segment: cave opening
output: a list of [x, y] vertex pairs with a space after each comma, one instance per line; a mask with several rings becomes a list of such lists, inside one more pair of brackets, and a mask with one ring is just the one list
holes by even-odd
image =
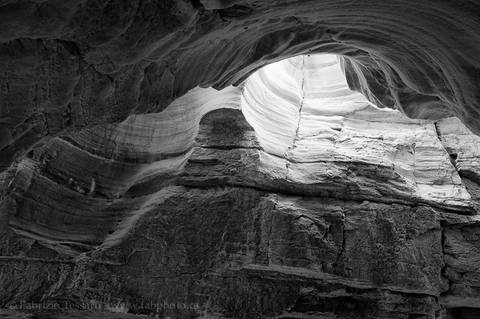
[[469, 319], [480, 316], [480, 0], [303, 0], [228, 0], [108, 1], [0, 0], [0, 301], [0, 318], [144, 318], [148, 317], [205, 318]]
[[[471, 197], [464, 185], [451, 158], [455, 152], [453, 148], [444, 145], [444, 132], [452, 119], [441, 121], [409, 118], [399, 110], [386, 107], [379, 107], [372, 103], [361, 93], [350, 89], [342, 65], [343, 57], [332, 54], [311, 54], [292, 57], [265, 66], [254, 73], [243, 83], [240, 98], [240, 108], [246, 120], [253, 128], [259, 143], [266, 155], [261, 158], [261, 164], [270, 167], [274, 156], [286, 161], [286, 179], [292, 183], [315, 185], [319, 183], [332, 183], [336, 180], [340, 181], [339, 190], [327, 195], [336, 197], [356, 197], [362, 186], [358, 183], [358, 179], [368, 178], [376, 196], [384, 193], [380, 181], [394, 181], [389, 187], [397, 193], [398, 198], [405, 196], [405, 192], [415, 194], [415, 201], [433, 203], [441, 201], [446, 196], [452, 199], [453, 209], [464, 211]], [[330, 165], [343, 165], [340, 170], [323, 171]], [[433, 153], [438, 162], [434, 165], [429, 164]]]
[[271, 153], [282, 156], [294, 148], [297, 141], [303, 136], [308, 136], [312, 138], [316, 135], [328, 132], [334, 133], [342, 129], [342, 117], [363, 109], [378, 109], [361, 94], [350, 89], [348, 85], [340, 64], [339, 57], [333, 54], [312, 54], [310, 55], [301, 55], [282, 60], [268, 65], [253, 73], [245, 82], [241, 102], [241, 109], [246, 119], [254, 128], [263, 148]]

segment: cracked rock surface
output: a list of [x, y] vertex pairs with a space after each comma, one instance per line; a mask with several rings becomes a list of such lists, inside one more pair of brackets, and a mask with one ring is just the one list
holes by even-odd
[[[479, 106], [480, 7], [477, 1], [424, 0], [360, 1], [223, 0], [175, 1], [6, 1], [0, 1], [0, 301], [0, 316], [8, 318], [42, 318], [144, 318], [149, 315], [177, 318], [463, 319], [480, 317], [480, 141]], [[62, 311], [24, 309], [27, 302], [68, 304]], [[175, 309], [155, 304], [182, 302]], [[339, 54], [335, 56], [319, 56], [315, 53]]]
[[62, 132], [96, 124], [118, 122], [133, 114], [160, 112], [174, 100], [197, 86], [222, 88], [239, 83], [261, 66], [300, 54], [317, 53], [340, 54], [350, 87], [364, 93], [368, 99], [379, 106], [399, 109], [410, 117], [436, 119], [456, 115], [472, 132], [479, 133], [479, 87], [480, 23], [478, 19], [480, 8], [478, 1], [424, 0], [361, 1], [341, 0], [304, 1], [286, 0], [244, 0], [106, 1], [19, 1], [9, 0], [0, 2], [0, 91], [1, 97], [0, 130], [1, 170], [5, 169], [20, 155], [41, 139]]
[[[283, 75], [284, 82], [268, 81], [269, 72], [254, 74], [241, 88], [213, 89], [194, 89], [160, 113], [142, 116], [134, 114], [121, 124], [89, 128], [55, 137], [34, 149], [3, 174], [0, 278], [2, 307], [26, 301], [66, 302], [80, 310], [85, 302], [126, 303], [117, 316], [109, 307], [100, 312], [68, 312], [71, 316], [107, 318], [139, 318], [153, 311], [137, 305], [166, 301], [196, 305], [191, 309], [157, 309], [153, 312], [164, 316], [216, 318], [475, 318], [480, 300], [478, 263], [480, 259], [478, 206], [479, 188], [475, 173], [479, 159], [477, 138], [456, 118], [434, 121], [409, 119], [397, 111], [376, 108], [359, 94], [348, 91], [343, 78], [314, 86], [314, 74], [303, 84]], [[290, 59], [270, 67], [301, 69], [301, 73], [286, 72], [304, 79], [322, 67], [325, 72], [339, 66], [331, 60], [313, 56]], [[282, 90], [286, 84], [302, 85], [301, 90]], [[5, 311], [2, 315], [21, 318], [22, 312]], [[284, 102], [271, 100], [280, 93], [289, 94]], [[68, 314], [62, 312], [48, 314], [59, 319]], [[288, 110], [276, 114], [273, 105]], [[291, 114], [289, 122], [279, 115]], [[271, 125], [282, 121], [290, 126]]]

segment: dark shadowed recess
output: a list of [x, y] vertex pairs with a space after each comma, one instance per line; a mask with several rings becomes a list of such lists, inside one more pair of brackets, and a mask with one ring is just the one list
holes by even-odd
[[44, 1], [40, 3], [7, 1], [0, 4], [0, 54], [3, 73], [0, 77], [1, 97], [1, 169], [5, 169], [14, 159], [44, 137], [87, 126], [121, 121], [129, 115], [161, 111], [172, 101], [196, 86], [222, 88], [233, 83], [239, 83], [255, 70], [266, 64], [300, 54], [316, 52], [336, 53], [344, 57], [344, 68], [351, 88], [358, 90], [379, 107], [398, 108], [410, 117], [436, 119], [452, 115], [458, 116], [474, 133], [480, 133], [479, 114], [480, 89], [479, 72], [480, 40], [479, 5], [478, 1], [417, 0], [367, 1], [334, 0], [288, 1], [245, 0], [161, 1], [115, 1], [101, 2], [91, 1]]

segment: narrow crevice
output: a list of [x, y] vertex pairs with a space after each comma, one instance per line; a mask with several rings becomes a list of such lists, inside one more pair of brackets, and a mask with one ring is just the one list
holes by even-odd
[[342, 210], [342, 225], [343, 223], [342, 232], [342, 243], [340, 249], [336, 255], [335, 261], [334, 261], [333, 265], [333, 269], [337, 271], [338, 267], [343, 266], [340, 270], [345, 272], [345, 266], [343, 262], [342, 261], [344, 252], [345, 254], [346, 248], [347, 230], [345, 226], [346, 226], [345, 214]]
[[[273, 231], [273, 214], [270, 213], [269, 220], [268, 240], [266, 244], [267, 244], [266, 251], [266, 261], [267, 265], [270, 265], [271, 263], [271, 242]], [[277, 208], [277, 204], [275, 201], [273, 207], [271, 211], [275, 211]]]
[[293, 136], [292, 144], [285, 152], [283, 157], [286, 161], [285, 165], [286, 169], [286, 173], [285, 180], [289, 181], [289, 170], [291, 162], [288, 155], [295, 147], [295, 143], [298, 141], [299, 129], [300, 131], [301, 118], [304, 102], [305, 96], [305, 92], [304, 88], [305, 82], [305, 74], [304, 72], [305, 58], [306, 57], [302, 56], [302, 65], [300, 69], [301, 69], [302, 75], [302, 79], [300, 87], [301, 92], [301, 96], [299, 108], [297, 125], [294, 137]]
[[295, 148], [295, 144], [298, 140], [299, 133], [301, 121], [302, 112], [304, 104], [305, 96], [305, 88], [304, 90], [305, 82], [305, 71], [304, 73], [305, 58], [306, 57], [302, 56], [302, 64], [301, 69], [302, 73], [301, 90], [301, 98], [299, 108], [298, 119], [297, 126], [294, 138], [292, 142], [292, 146], [287, 150], [287, 152], [294, 149]]
[[441, 272], [441, 278], [446, 280], [448, 285], [448, 286], [447, 290], [441, 292], [439, 296], [443, 296], [449, 294], [451, 290], [451, 283], [447, 276], [446, 271], [447, 266], [445, 260], [445, 256], [448, 255], [445, 251], [446, 239], [445, 231], [447, 226], [443, 224], [445, 223], [440, 222], [441, 230], [441, 246], [444, 264], [442, 265]]
[[158, 161], [170, 159], [177, 157], [184, 156], [194, 148], [192, 146], [188, 147], [183, 151], [171, 153], [157, 154], [151, 157], [147, 160], [143, 160], [140, 158], [130, 158], [124, 157], [124, 158], [106, 157], [103, 150], [97, 151], [92, 148], [86, 148], [79, 143], [75, 141], [72, 137], [66, 135], [57, 137], [63, 142], [67, 143], [92, 156], [98, 157], [106, 161], [113, 161], [130, 164], [149, 164]]
[[[424, 206], [428, 207], [429, 206], [439, 208], [441, 207], [432, 206], [432, 203], [407, 202], [400, 199], [382, 200], [382, 197], [367, 197], [357, 198], [353, 197], [349, 198], [339, 196], [337, 191], [325, 192], [321, 192], [313, 194], [306, 193], [300, 190], [296, 191], [294, 190], [290, 191], [280, 187], [276, 188], [266, 188], [259, 185], [243, 184], [236, 182], [225, 181], [223, 176], [219, 176], [219, 179], [215, 179], [210, 182], [201, 180], [197, 181], [194, 178], [190, 179], [186, 176], [180, 176], [178, 181], [173, 181], [171, 186], [180, 186], [189, 189], [204, 189], [202, 190], [215, 189], [228, 187], [233, 188], [256, 190], [262, 193], [272, 193], [285, 196], [301, 196], [305, 198], [316, 198], [321, 199], [360, 203], [365, 203], [365, 202], [388, 205], [395, 204], [401, 205], [412, 208]], [[442, 210], [446, 212], [450, 212], [454, 214], [458, 214], [458, 211], [454, 209], [448, 209], [443, 207]]]
[[435, 122], [433, 123], [435, 130], [435, 131], [437, 138], [445, 152], [449, 157], [450, 162], [457, 172], [458, 173], [457, 165], [456, 161], [458, 156], [458, 154], [449, 152], [447, 148], [445, 146], [442, 140], [442, 135], [439, 128], [438, 123], [439, 122]]
[[30, 262], [49, 263], [70, 264], [74, 264], [76, 260], [70, 259], [63, 260], [61, 259], [48, 259], [44, 258], [28, 257], [23, 255], [21, 256], [17, 256], [13, 255], [11, 256], [0, 256], [0, 261], [8, 261], [17, 262], [15, 261], [22, 262]]
[[459, 169], [458, 164], [458, 153], [452, 150], [445, 146], [442, 140], [442, 135], [438, 126], [438, 122], [434, 122], [434, 125], [437, 137], [448, 156], [451, 164], [457, 173], [460, 179], [462, 185], [465, 189], [470, 195], [473, 202], [473, 207], [477, 213], [480, 212], [480, 195], [479, 195], [480, 184], [478, 180], [475, 180], [475, 175], [470, 176], [469, 171]]
[[251, 149], [262, 150], [262, 148], [260, 147], [252, 146], [248, 146], [230, 145], [202, 145], [201, 148], [206, 149], [211, 149], [226, 150], [245, 149]]

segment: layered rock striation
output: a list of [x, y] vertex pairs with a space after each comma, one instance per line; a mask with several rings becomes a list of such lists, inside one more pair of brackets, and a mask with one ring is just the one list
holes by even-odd
[[410, 117], [435, 119], [455, 115], [474, 133], [480, 133], [478, 120], [479, 90], [479, 4], [475, 1], [425, 0], [364, 1], [336, 0], [285, 1], [237, 0], [171, 1], [112, 1], [108, 2], [82, 1], [3, 1], [0, 5], [0, 57], [2, 72], [0, 76], [1, 112], [0, 168], [4, 170], [17, 158], [43, 138], [94, 124], [120, 122], [132, 114], [160, 112], [174, 100], [197, 86], [222, 88], [239, 83], [261, 66], [297, 55], [315, 52], [341, 54], [350, 87], [363, 92], [375, 105], [399, 109]]
[[[97, 126], [60, 134], [37, 145], [2, 173], [0, 265], [0, 300], [3, 307], [27, 301], [67, 302], [80, 310], [85, 302], [126, 303], [122, 317], [152, 313], [165, 316], [216, 318], [467, 318], [478, 315], [480, 302], [479, 281], [478, 203], [480, 195], [478, 138], [455, 117], [437, 121], [408, 119], [400, 111], [375, 107], [361, 94], [349, 91], [336, 57], [311, 55], [297, 57], [272, 64], [249, 77], [240, 88], [231, 87], [221, 90], [195, 88], [157, 114], [132, 115], [121, 123]], [[137, 305], [179, 302], [196, 306], [188, 309], [142, 308]]]

